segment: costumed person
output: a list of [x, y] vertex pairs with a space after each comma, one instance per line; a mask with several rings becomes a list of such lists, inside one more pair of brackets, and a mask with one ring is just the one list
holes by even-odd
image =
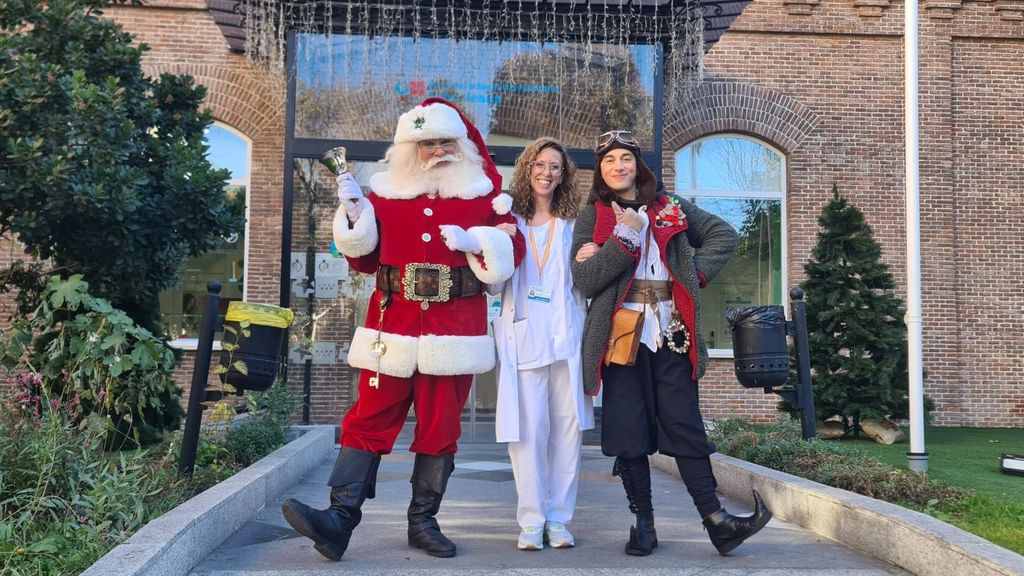
[[573, 224], [582, 199], [577, 192], [575, 167], [562, 144], [553, 138], [540, 138], [530, 143], [516, 161], [512, 185], [513, 210], [520, 232], [528, 238], [526, 256], [511, 278], [501, 286], [490, 286], [502, 290], [502, 310], [493, 327], [500, 361], [496, 410], [496, 440], [507, 444], [518, 494], [517, 521], [521, 530], [516, 546], [522, 550], [542, 550], [545, 543], [556, 549], [575, 546], [574, 537], [567, 527], [574, 515], [582, 446], [582, 431], [594, 428], [593, 399], [583, 393], [580, 347], [585, 311], [583, 296], [573, 286], [570, 268]]
[[294, 529], [315, 542], [315, 549], [330, 560], [340, 560], [359, 521], [364, 500], [372, 497], [380, 458], [391, 451], [412, 404], [415, 409], [416, 427], [410, 449], [415, 455], [408, 519], [408, 544], [438, 558], [455, 556], [457, 547], [441, 531], [436, 519], [454, 463], [460, 431], [460, 415], [470, 391], [473, 374], [487, 372], [495, 366], [494, 340], [488, 335], [486, 294], [481, 286], [508, 280], [525, 251], [525, 238], [496, 228], [499, 223], [514, 225], [509, 195], [501, 193], [501, 179], [478, 130], [454, 105], [440, 98], [429, 98], [399, 118], [393, 145], [386, 154], [387, 170], [370, 177], [371, 192], [367, 197], [349, 173], [338, 176], [340, 204], [333, 223], [334, 242], [354, 270], [376, 275], [376, 289], [370, 299], [366, 320], [353, 336], [348, 357], [349, 365], [359, 369], [358, 398], [342, 419], [339, 456], [329, 480], [331, 506], [321, 511], [290, 498], [282, 504], [284, 517]]
[[[727, 222], [660, 188], [654, 174], [643, 161], [639, 145], [631, 132], [618, 130], [599, 135], [595, 148], [597, 165], [588, 204], [579, 214], [574, 231], [572, 272], [576, 286], [591, 300], [585, 324], [582, 350], [585, 391], [593, 395], [603, 381], [602, 452], [616, 458], [613, 473], [622, 478], [630, 510], [636, 517], [624, 552], [631, 555], [649, 555], [658, 544], [654, 521], [648, 456], [657, 451], [673, 458], [712, 543], [723, 556], [766, 525], [772, 515], [755, 490], [755, 511], [750, 517], [737, 517], [724, 510], [716, 494], [716, 483], [709, 457], [715, 450], [706, 435], [698, 397], [698, 381], [705, 371], [708, 355], [700, 333], [700, 291], [727, 263], [737, 243], [737, 233]], [[639, 341], [631, 347], [630, 331]]]

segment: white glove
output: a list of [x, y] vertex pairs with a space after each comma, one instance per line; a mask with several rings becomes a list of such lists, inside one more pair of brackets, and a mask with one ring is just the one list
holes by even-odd
[[351, 174], [346, 172], [338, 175], [336, 179], [338, 186], [338, 198], [345, 208], [349, 222], [355, 222], [359, 217], [365, 206], [366, 200], [360, 187]]
[[440, 233], [447, 247], [453, 251], [461, 251], [476, 254], [482, 252], [482, 247], [478, 239], [459, 226], [455, 225], [439, 225]]

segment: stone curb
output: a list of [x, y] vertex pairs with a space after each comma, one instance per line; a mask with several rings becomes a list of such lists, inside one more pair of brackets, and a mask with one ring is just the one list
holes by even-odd
[[[758, 490], [778, 518], [797, 524], [827, 538], [842, 543], [870, 556], [885, 561], [919, 576], [1021, 576], [1024, 572], [1024, 557], [967, 532], [926, 515], [896, 505], [825, 485], [720, 454], [713, 454], [712, 461], [720, 493], [753, 506], [752, 489]], [[675, 460], [657, 453], [651, 459], [655, 467], [678, 476]]]
[[302, 435], [233, 476], [196, 496], [151, 522], [123, 543], [113, 549], [86, 570], [80, 576], [185, 576], [205, 557], [244, 524], [250, 520], [284, 489], [296, 482], [311, 469], [318, 465], [335, 447], [336, 432], [334, 426], [296, 427]]

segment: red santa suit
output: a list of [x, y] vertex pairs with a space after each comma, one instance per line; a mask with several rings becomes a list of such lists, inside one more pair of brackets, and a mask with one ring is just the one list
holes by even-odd
[[[399, 189], [390, 170], [372, 176], [369, 202], [351, 226], [344, 201], [334, 220], [334, 243], [356, 271], [377, 275], [377, 288], [370, 299], [365, 325], [357, 328], [349, 350], [349, 365], [360, 369], [358, 400], [343, 418], [341, 444], [378, 454], [389, 453], [405, 421], [411, 403], [415, 408], [417, 423], [411, 452], [434, 455], [455, 453], [460, 432], [460, 415], [471, 388], [472, 376], [495, 367], [494, 341], [487, 333], [487, 303], [479, 283], [497, 283], [509, 278], [525, 252], [525, 242], [520, 232], [514, 240], [495, 225], [515, 222], [510, 212], [511, 198], [501, 192], [501, 179], [477, 130], [452, 104], [434, 97], [400, 117], [395, 143], [456, 138], [462, 146], [475, 145], [483, 164], [477, 176], [456, 186], [445, 186], [439, 191], [425, 191], [416, 186]], [[477, 254], [450, 250], [442, 237], [440, 225], [456, 225], [467, 231], [483, 249]], [[381, 317], [381, 300], [389, 301]]]

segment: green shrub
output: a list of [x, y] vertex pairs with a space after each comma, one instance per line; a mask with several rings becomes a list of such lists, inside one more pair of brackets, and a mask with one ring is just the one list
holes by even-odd
[[103, 451], [105, 431], [81, 428], [72, 421], [67, 403], [51, 402], [45, 391], [38, 398], [15, 392], [13, 387], [2, 387], [0, 402], [0, 573], [12, 576], [79, 573], [147, 522], [174, 506], [181, 500], [184, 484], [177, 479], [166, 452], [135, 450], [111, 454]]
[[236, 466], [241, 467], [247, 466], [284, 444], [287, 425], [298, 404], [296, 400], [288, 391], [283, 381], [279, 381], [264, 393], [253, 393], [248, 397], [250, 416], [239, 424], [231, 427], [225, 435], [224, 445], [233, 458]]
[[194, 475], [195, 489], [200, 490], [225, 479], [237, 471], [250, 465], [284, 444], [287, 426], [298, 405], [298, 401], [288, 390], [282, 379], [266, 391], [251, 393], [247, 398], [248, 417], [238, 420], [234, 419], [226, 403], [217, 402], [207, 419], [208, 426], [202, 431], [197, 452]]
[[121, 310], [113, 308], [108, 301], [90, 295], [87, 284], [76, 274], [65, 280], [55, 276], [48, 280], [38, 307], [29, 318], [16, 321], [5, 334], [0, 335], [0, 361], [11, 371], [35, 374], [27, 392], [38, 397], [43, 393], [52, 401], [70, 405], [68, 416], [77, 426], [106, 430], [108, 448], [148, 445], [159, 441], [165, 431], [178, 429], [183, 415], [180, 400], [181, 391], [171, 377], [178, 363], [173, 351], [159, 338], [139, 326]]
[[882, 500], [901, 504], [919, 510], [934, 509], [952, 513], [960, 509], [972, 492], [930, 481], [926, 475], [895, 468], [834, 442], [816, 439], [802, 441], [799, 426], [795, 421], [783, 419], [767, 425], [754, 425], [738, 419], [718, 420], [710, 436], [722, 453], [764, 466], [828, 485]]
[[232, 457], [235, 464], [241, 467], [248, 466], [284, 444], [284, 429], [265, 419], [248, 419], [233, 427], [225, 436], [224, 443], [225, 447]]

